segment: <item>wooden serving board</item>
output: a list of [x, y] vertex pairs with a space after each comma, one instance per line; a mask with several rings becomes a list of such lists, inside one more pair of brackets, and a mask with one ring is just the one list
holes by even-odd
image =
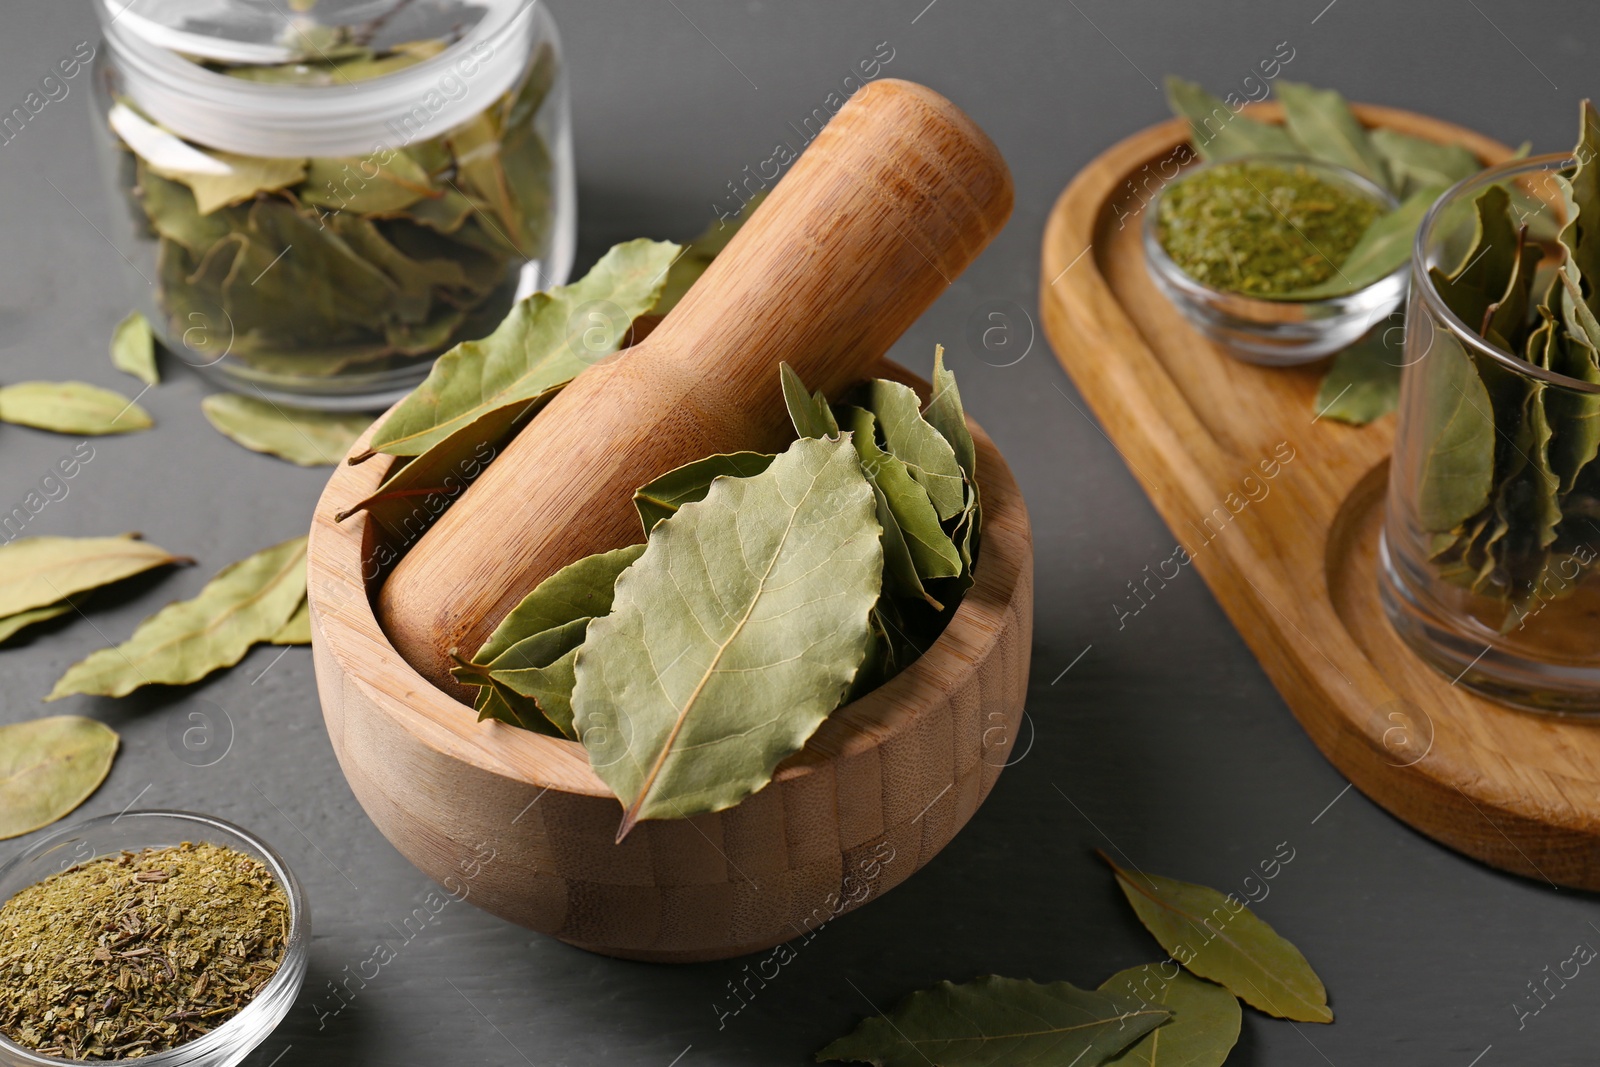
[[[1173, 120], [1140, 132], [1099, 155], [1063, 192], [1047, 221], [1042, 250], [1041, 301], [1044, 329], [1060, 361], [1307, 733], [1325, 756], [1367, 796], [1424, 834], [1494, 866], [1552, 883], [1600, 890], [1600, 725], [1521, 712], [1476, 697], [1425, 665], [1391, 630], [1378, 598], [1377, 551], [1395, 416], [1359, 428], [1315, 417], [1314, 398], [1326, 365], [1271, 370], [1238, 362], [1194, 330], [1149, 281], [1140, 244], [1143, 205], [1175, 170], [1168, 160], [1189, 135], [1185, 122]], [[1507, 147], [1452, 124], [1394, 109], [1358, 105], [1360, 120], [1437, 141], [1462, 143], [1487, 163], [1507, 158]], [[1186, 563], [1180, 555], [1137, 576], [1154, 592]], [[1281, 122], [1277, 104], [1252, 107], [1252, 117]]]

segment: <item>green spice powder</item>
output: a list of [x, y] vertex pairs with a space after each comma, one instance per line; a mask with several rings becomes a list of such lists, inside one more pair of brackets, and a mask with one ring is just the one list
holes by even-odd
[[0, 907], [0, 1031], [13, 1041], [43, 1054], [78, 1059], [136, 1058], [169, 1049], [204, 1035], [237, 1013], [264, 987], [282, 961], [288, 936], [289, 904], [283, 891], [260, 860], [216, 844], [184, 844], [94, 859], [22, 890]]
[[1211, 167], [1172, 184], [1161, 197], [1157, 219], [1159, 241], [1164, 250], [1185, 273], [1212, 288], [1248, 294], [1281, 296], [1328, 280], [1371, 223], [1385, 210], [1378, 202], [1344, 186], [1320, 178], [1307, 167], [1236, 161]]

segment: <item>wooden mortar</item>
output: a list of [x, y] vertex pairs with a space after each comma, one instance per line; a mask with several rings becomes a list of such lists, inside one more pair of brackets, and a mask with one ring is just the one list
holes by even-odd
[[[741, 955], [796, 938], [898, 885], [936, 854], [970, 818], [1014, 754], [1027, 686], [1031, 647], [1033, 554], [1027, 510], [1009, 468], [988, 437], [972, 421], [985, 519], [974, 584], [935, 644], [887, 684], [832, 713], [802, 751], [781, 763], [769, 786], [719, 814], [640, 823], [621, 845], [613, 843], [622, 807], [590, 767], [581, 744], [485, 721], [417, 673], [385, 635], [371, 607], [379, 555], [387, 531], [364, 515], [339, 523], [335, 514], [375, 490], [393, 461], [385, 456], [335, 470], [318, 504], [309, 537], [308, 575], [315, 667], [326, 726], [344, 775], [373, 822], [411, 862], [450, 891], [505, 919], [601, 954], [664, 962], [704, 961]], [[926, 396], [927, 384], [886, 362], [868, 373], [905, 381]], [[370, 431], [351, 450], [360, 455]]]

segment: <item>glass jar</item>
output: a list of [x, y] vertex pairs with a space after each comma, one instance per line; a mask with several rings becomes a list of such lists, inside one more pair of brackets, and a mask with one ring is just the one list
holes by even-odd
[[171, 352], [232, 388], [310, 407], [357, 409], [384, 406], [416, 385], [440, 351], [493, 330], [515, 299], [566, 280], [575, 242], [575, 196], [567, 90], [555, 28], [543, 4], [514, 0], [99, 0], [106, 46], [96, 59], [94, 100], [119, 231], [112, 238], [128, 265], [135, 300]]
[[[1420, 227], [1414, 249], [1398, 420], [1380, 552], [1380, 594], [1391, 624], [1421, 657], [1461, 686], [1518, 707], [1563, 713], [1600, 711], [1600, 510], [1600, 369], [1591, 353], [1564, 333], [1569, 318], [1581, 330], [1578, 309], [1560, 304], [1564, 287], [1556, 269], [1567, 259], [1557, 234], [1568, 219], [1557, 175], [1574, 161], [1556, 154], [1490, 168], [1442, 195]], [[1531, 277], [1531, 301], [1500, 319], [1508, 300], [1473, 303], [1469, 291], [1476, 262], [1497, 253], [1497, 247]], [[1493, 186], [1505, 191], [1505, 210], [1483, 208], [1496, 230], [1479, 221], [1478, 201]], [[1502, 348], [1506, 336], [1525, 336], [1521, 357]], [[1553, 322], [1533, 312], [1547, 300], [1555, 304]]]

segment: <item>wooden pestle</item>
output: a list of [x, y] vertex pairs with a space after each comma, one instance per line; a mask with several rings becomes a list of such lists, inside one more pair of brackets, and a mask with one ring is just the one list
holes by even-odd
[[709, 454], [742, 450], [780, 451], [792, 435], [782, 400], [777, 364], [787, 360], [810, 388], [833, 396], [860, 379], [1001, 229], [1012, 210], [1010, 174], [993, 142], [953, 104], [924, 86], [883, 79], [861, 89], [832, 119], [691, 290], [645, 341], [585, 370], [538, 415], [400, 561], [379, 592], [378, 617], [397, 649], [418, 671], [449, 693], [465, 693], [449, 676], [451, 649], [470, 655], [519, 601], [549, 574], [582, 556], [639, 542], [643, 537], [632, 501], [633, 491], [665, 471]]

